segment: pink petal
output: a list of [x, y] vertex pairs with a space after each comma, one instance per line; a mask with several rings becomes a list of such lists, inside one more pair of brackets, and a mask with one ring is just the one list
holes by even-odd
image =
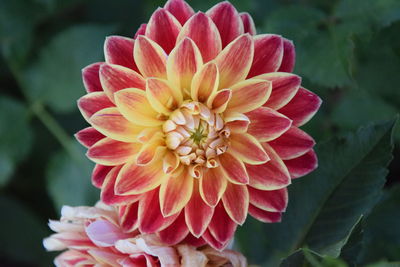
[[296, 94], [288, 104], [279, 109], [279, 112], [285, 115], [293, 120], [293, 124], [298, 127], [302, 126], [310, 120], [315, 114], [318, 110], [322, 103], [322, 100], [315, 94], [307, 90], [302, 87], [300, 87]]
[[223, 173], [221, 168], [214, 168], [212, 169], [208, 169], [204, 171], [203, 175], [200, 179], [200, 193], [203, 200], [211, 207], [215, 207], [221, 198], [225, 191], [227, 186], [227, 181]]
[[169, 226], [165, 229], [159, 232], [158, 233], [159, 236], [162, 242], [168, 245], [174, 245], [179, 243], [188, 235], [189, 231], [187, 225], [186, 227], [184, 211], [183, 213], [183, 210], [179, 215], [177, 219]]
[[278, 70], [280, 72], [292, 72], [294, 68], [295, 64], [295, 56], [296, 58], [295, 48], [293, 42], [285, 38], [283, 38], [283, 43], [284, 49], [282, 61], [280, 66]]
[[114, 167], [112, 166], [106, 166], [98, 164], [96, 164], [92, 172], [91, 180], [93, 185], [98, 188], [101, 188], [107, 175], [111, 170]]
[[284, 162], [290, 173], [292, 179], [298, 178], [302, 176], [306, 175], [314, 170], [318, 167], [318, 162], [317, 157], [313, 149], [310, 150], [310, 151], [300, 157], [289, 160], [285, 160]]
[[266, 162], [270, 159], [267, 154], [264, 150], [260, 143], [252, 136], [246, 133], [238, 134], [230, 134], [230, 142], [231, 142], [229, 151], [242, 161], [246, 163], [258, 165]]
[[286, 160], [296, 158], [304, 154], [310, 150], [315, 144], [313, 138], [303, 131], [296, 127], [292, 127], [279, 137], [273, 140], [268, 143], [275, 151], [281, 159]]
[[166, 64], [167, 56], [166, 54], [159, 44], [140, 34], [135, 41], [134, 54], [134, 58], [140, 72], [142, 76], [146, 77], [150, 77], [167, 78], [166, 73]]
[[271, 212], [284, 212], [286, 209], [288, 201], [288, 193], [286, 187], [281, 189], [269, 191], [265, 191], [256, 189], [252, 187], [248, 187], [250, 199], [250, 203], [256, 207], [263, 210]]
[[263, 222], [268, 223], [274, 223], [279, 222], [281, 221], [282, 213], [280, 212], [271, 212], [260, 209], [250, 204], [249, 207], [249, 214], [256, 219]]
[[249, 193], [246, 185], [239, 185], [228, 183], [227, 188], [222, 198], [222, 201], [225, 209], [228, 214], [233, 221], [240, 225], [244, 223], [247, 215], [249, 202]]
[[133, 58], [134, 40], [130, 38], [119, 36], [110, 36], [106, 38], [104, 46], [104, 50], [106, 62], [112, 64], [120, 65], [138, 72], [138, 69]]
[[235, 156], [228, 152], [222, 153], [224, 154], [219, 155], [219, 160], [221, 167], [225, 176], [230, 182], [238, 184], [247, 184], [249, 181], [249, 179], [245, 166], [241, 160], [240, 160]]
[[102, 109], [115, 106], [104, 92], [93, 92], [81, 97], [78, 101], [78, 107], [81, 112], [81, 113], [86, 120], [88, 120], [93, 114]]
[[96, 143], [98, 141], [104, 138], [105, 136], [92, 127], [88, 127], [81, 130], [75, 134], [75, 138], [84, 146], [88, 148], [89, 147]]
[[101, 247], [109, 247], [114, 246], [115, 242], [119, 240], [129, 238], [129, 235], [123, 233], [121, 229], [117, 226], [108, 221], [104, 220], [98, 220], [89, 224], [86, 228], [86, 232], [90, 239], [97, 245]]
[[250, 14], [246, 12], [243, 12], [239, 14], [241, 19], [243, 23], [244, 29], [244, 33], [248, 33], [252, 35], [254, 35], [256, 34], [256, 30], [254, 22]]
[[220, 202], [215, 208], [213, 217], [209, 225], [209, 230], [212, 236], [219, 242], [223, 244], [223, 246], [228, 244], [228, 242], [232, 239], [237, 226], [237, 225], [230, 217], [227, 213], [222, 203]]
[[137, 201], [130, 204], [124, 206], [120, 206], [120, 211], [119, 216], [120, 220], [120, 224], [122, 228], [125, 232], [130, 232], [136, 229], [137, 228], [138, 220], [138, 211], [139, 201]]
[[99, 62], [90, 65], [82, 69], [82, 76], [83, 82], [87, 92], [89, 93], [103, 90], [100, 83], [99, 76], [99, 71], [100, 67], [103, 63], [104, 62]]
[[192, 16], [194, 15], [194, 11], [193, 11], [192, 7], [183, 0], [170, 0], [165, 4], [164, 8], [168, 11], [173, 15], [174, 15], [177, 20], [182, 24], [180, 25], [184, 25], [187, 20]]
[[145, 33], [147, 25], [146, 23], [142, 23], [136, 32], [134, 36], [134, 40], [135, 39], [140, 35], [145, 35]]
[[215, 58], [222, 49], [221, 38], [217, 28], [213, 21], [206, 15], [201, 12], [199, 12], [192, 17], [191, 17], [187, 23], [183, 27], [177, 39], [177, 43], [184, 38], [188, 37], [193, 40], [199, 49], [201, 53], [203, 60], [205, 63]]
[[160, 45], [164, 50], [168, 54], [174, 48], [176, 41], [178, 35], [181, 29], [181, 25], [177, 19], [168, 11], [162, 8], [158, 8], [152, 15], [147, 25], [145, 35]]
[[283, 40], [280, 36], [271, 34], [265, 34], [263, 35], [258, 35], [254, 37], [254, 57], [253, 61], [248, 77], [253, 77], [265, 73], [276, 72], [281, 64], [284, 49], [283, 48]]
[[240, 35], [244, 33], [243, 24], [241, 19], [237, 11], [233, 5], [228, 2], [221, 2], [213, 7], [205, 13], [213, 20], [219, 30], [222, 42], [222, 47], [226, 46]]

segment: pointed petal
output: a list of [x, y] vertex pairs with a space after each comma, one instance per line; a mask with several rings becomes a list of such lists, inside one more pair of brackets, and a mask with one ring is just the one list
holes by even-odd
[[259, 142], [252, 136], [246, 133], [240, 134], [231, 134], [229, 139], [231, 143], [230, 142], [229, 152], [236, 156], [239, 159], [246, 163], [256, 165], [262, 164], [268, 161], [269, 157]]
[[239, 14], [243, 24], [244, 28], [244, 33], [248, 33], [252, 35], [254, 35], [256, 34], [256, 30], [254, 22], [250, 14], [246, 12], [243, 12]]
[[203, 200], [211, 207], [215, 207], [221, 198], [225, 191], [227, 186], [227, 181], [221, 169], [219, 168], [214, 168], [212, 169], [208, 169], [204, 172], [202, 177], [200, 179], [200, 194]]
[[222, 198], [223, 205], [227, 213], [233, 221], [240, 225], [244, 223], [247, 215], [249, 203], [249, 193], [246, 185], [239, 185], [228, 183], [227, 188]]
[[105, 136], [98, 131], [92, 127], [88, 127], [81, 130], [75, 134], [75, 138], [84, 146], [88, 148], [97, 142], [105, 137]]
[[106, 166], [98, 164], [96, 164], [92, 172], [91, 180], [93, 185], [98, 188], [101, 188], [108, 173], [112, 170], [113, 166]]
[[140, 232], [145, 233], [154, 233], [162, 230], [172, 224], [179, 215], [179, 213], [173, 215], [168, 217], [164, 217], [161, 212], [160, 208], [159, 199], [159, 192], [158, 188], [157, 188], [145, 194], [143, 198], [139, 202], [139, 212], [138, 210], [139, 218], [139, 228]]
[[266, 73], [275, 72], [279, 69], [282, 60], [284, 48], [283, 41], [282, 37], [272, 34], [265, 34], [261, 35], [254, 36], [254, 57], [253, 61], [248, 77], [253, 77], [262, 74]]
[[172, 82], [172, 84], [183, 91], [190, 91], [191, 82], [194, 75], [200, 68], [203, 64], [202, 57], [199, 50], [194, 42], [190, 38], [184, 37], [171, 52], [167, 60], [167, 72], [168, 80]]
[[114, 140], [107, 137], [95, 143], [92, 147], [90, 147], [87, 153], [87, 157], [94, 162], [99, 164], [108, 166], [119, 165], [124, 163], [131, 159], [139, 150], [142, 144], [136, 143], [127, 143]]
[[296, 158], [308, 152], [315, 144], [313, 138], [303, 131], [296, 127], [293, 126], [278, 138], [267, 143], [274, 149], [281, 159], [286, 160]]
[[227, 241], [224, 243], [223, 243], [219, 241], [211, 234], [209, 230], [207, 230], [203, 233], [202, 237], [206, 242], [208, 245], [215, 249], [220, 251], [221, 250], [225, 249], [226, 247], [229, 243], [229, 241]]
[[139, 27], [134, 36], [134, 39], [138, 39], [136, 38], [140, 35], [145, 35], [145, 33], [147, 25], [146, 23], [142, 23]]
[[138, 72], [138, 69], [136, 65], [133, 57], [134, 43], [134, 39], [129, 38], [120, 36], [110, 36], [106, 38], [104, 46], [104, 53], [106, 62], [112, 64], [120, 65]]
[[102, 109], [97, 112], [90, 117], [89, 122], [94, 128], [106, 136], [118, 141], [127, 142], [137, 142], [137, 135], [143, 130], [143, 126], [136, 125], [125, 119], [125, 118], [119, 111], [116, 107]]
[[248, 117], [241, 113], [235, 112], [229, 112], [229, 111], [224, 113], [224, 118], [225, 124], [229, 129], [231, 132], [238, 133], [243, 133], [247, 132], [248, 127], [250, 123], [250, 121]]
[[165, 151], [165, 148], [161, 147], [165, 145], [165, 143], [163, 135], [161, 132], [159, 132], [153, 136], [148, 142], [144, 143], [136, 158], [136, 163], [139, 165], [146, 165], [150, 163], [154, 158], [156, 156], [157, 152], [160, 153], [161, 151]]
[[134, 71], [128, 68], [116, 65], [108, 64], [103, 64], [100, 68], [100, 80], [104, 91], [114, 103], [114, 93], [120, 90], [127, 88], [134, 88], [145, 89], [145, 80], [141, 75]]
[[142, 76], [147, 77], [151, 77], [166, 78], [166, 64], [167, 56], [163, 49], [155, 42], [151, 40], [145, 36], [139, 35], [135, 41], [134, 52], [134, 58], [140, 72]]
[[253, 58], [254, 49], [253, 40], [249, 34], [245, 34], [240, 36], [233, 41], [221, 51], [218, 55], [215, 60], [217, 65], [219, 69], [220, 77], [220, 81], [219, 88], [228, 88], [232, 85], [240, 81], [244, 80], [247, 76], [250, 69]]
[[185, 207], [185, 219], [187, 226], [192, 234], [196, 237], [200, 237], [204, 232], [207, 228], [210, 221], [212, 217], [214, 209], [205, 203], [200, 194], [200, 184], [197, 179], [193, 179], [193, 190], [192, 195], [190, 200]]
[[100, 83], [99, 75], [99, 71], [100, 67], [103, 63], [104, 62], [99, 62], [90, 65], [82, 69], [82, 75], [83, 83], [87, 92], [89, 93], [103, 90]]
[[247, 171], [250, 178], [249, 185], [255, 188], [263, 190], [274, 190], [286, 187], [288, 185], [291, 183], [290, 176], [289, 172], [284, 163], [276, 153], [267, 143], [263, 143], [263, 147], [269, 156], [271, 160], [266, 163], [261, 165], [250, 165], [246, 164]]
[[136, 229], [138, 224], [138, 213], [139, 201], [137, 201], [130, 204], [123, 206], [121, 206], [120, 211], [119, 217], [120, 219], [120, 224], [122, 228], [125, 232], [130, 232]]
[[176, 39], [181, 29], [181, 25], [177, 19], [168, 11], [162, 8], [158, 8], [152, 15], [147, 25], [145, 35], [152, 40], [159, 44], [164, 50], [168, 55], [174, 47], [176, 42]]
[[193, 236], [193, 235], [189, 233], [185, 239], [181, 242], [195, 247], [200, 247], [206, 245], [206, 243], [204, 239], [202, 238], [197, 238]]
[[167, 115], [171, 114], [171, 112], [178, 108], [182, 104], [183, 98], [180, 88], [173, 85], [168, 81], [166, 80], [155, 78], [148, 78], [146, 82], [146, 95], [149, 102], [152, 107], [158, 112]]
[[256, 219], [262, 222], [269, 223], [274, 223], [279, 222], [281, 221], [282, 213], [280, 212], [271, 212], [260, 209], [250, 204], [249, 207], [249, 214]]
[[225, 47], [232, 41], [240, 35], [244, 33], [243, 24], [241, 19], [237, 11], [233, 5], [226, 1], [218, 4], [214, 6], [209, 10], [206, 13], [214, 22], [218, 29], [221, 37], [222, 43], [222, 47]]
[[214, 62], [209, 62], [199, 69], [193, 77], [191, 87], [191, 98], [195, 101], [197, 101], [205, 103], [210, 96], [217, 91], [218, 86], [219, 82], [219, 74], [218, 69]]
[[183, 210], [179, 215], [177, 219], [169, 226], [165, 229], [159, 232], [158, 235], [163, 243], [167, 245], [175, 245], [181, 242], [188, 235], [189, 231], [187, 225], [186, 227], [184, 211], [183, 213]]
[[237, 226], [237, 224], [230, 218], [225, 209], [222, 203], [220, 202], [215, 208], [213, 217], [209, 225], [209, 230], [212, 236], [218, 241], [224, 244], [226, 244], [232, 239]]
[[322, 103], [322, 100], [315, 94], [301, 87], [296, 94], [288, 104], [279, 109], [279, 112], [285, 115], [293, 120], [293, 124], [298, 127], [302, 126], [310, 120], [315, 114], [318, 110]]
[[248, 188], [249, 192], [250, 199], [250, 203], [256, 207], [263, 210], [271, 212], [285, 212], [288, 202], [288, 195], [287, 188], [277, 189], [279, 190], [265, 191], [256, 189], [249, 186]]
[[[268, 99], [270, 97], [272, 86], [271, 82], [259, 79], [248, 79], [231, 86], [232, 93], [232, 97], [228, 104], [227, 109], [230, 111], [234, 111], [242, 113], [248, 112], [256, 109], [262, 106]], [[246, 99], [246, 101], [242, 100]]]
[[318, 167], [318, 162], [317, 157], [313, 149], [310, 150], [310, 151], [300, 157], [289, 160], [285, 160], [284, 162], [286, 166], [290, 173], [292, 179], [298, 178], [302, 176], [306, 175], [314, 170]]
[[269, 107], [276, 110], [280, 108], [289, 103], [291, 99], [295, 96], [300, 87], [301, 82], [301, 78], [296, 75], [288, 73], [279, 73], [275, 73], [262, 74], [253, 78], [268, 80], [272, 82], [272, 90], [271, 95], [267, 101], [264, 106]]
[[107, 95], [103, 92], [93, 92], [88, 94], [81, 97], [78, 101], [78, 107], [81, 113], [86, 120], [88, 120], [93, 114], [102, 109], [110, 107], [114, 107], [114, 105], [110, 100]]
[[245, 167], [242, 161], [240, 160], [235, 156], [233, 156], [229, 151], [222, 154], [218, 157], [221, 167], [226, 178], [231, 182], [237, 184], [246, 184], [249, 182], [249, 178]]
[[194, 15], [194, 11], [193, 11], [192, 7], [183, 0], [170, 0], [165, 4], [164, 8], [168, 11], [179, 21], [181, 25], [184, 25], [185, 23], [190, 17]]
[[173, 172], [173, 171], [177, 169], [180, 163], [179, 158], [177, 154], [171, 151], [167, 151], [163, 159], [163, 169], [164, 173], [168, 174]]
[[167, 178], [162, 169], [162, 164], [161, 157], [160, 153], [156, 155], [152, 162], [147, 165], [143, 166], [136, 164], [136, 159], [124, 165], [119, 174], [116, 181], [115, 189], [115, 193], [119, 195], [132, 195], [141, 194], [149, 191], [157, 187]]
[[157, 118], [157, 113], [151, 106], [147, 99], [146, 94], [143, 90], [133, 88], [129, 88], [118, 91], [115, 95], [114, 94], [117, 107], [124, 116], [128, 120], [136, 124], [146, 126], [157, 126], [162, 125], [163, 121]]
[[129, 238], [127, 234], [123, 233], [119, 227], [108, 221], [104, 220], [97, 220], [92, 222], [87, 226], [85, 228], [87, 235], [93, 243], [100, 247], [112, 247], [117, 240]]
[[294, 68], [295, 64], [295, 56], [296, 56], [295, 52], [295, 48], [293, 42], [285, 38], [283, 38], [283, 45], [284, 49], [283, 56], [282, 60], [281, 65], [278, 70], [280, 72], [292, 72]]
[[199, 49], [201, 53], [203, 61], [207, 62], [213, 59], [218, 55], [222, 48], [221, 38], [218, 30], [216, 26], [212, 20], [208, 16], [201, 12], [199, 12], [192, 17], [191, 17], [187, 23], [183, 25], [183, 27], [177, 39], [177, 43], [178, 42], [186, 37], [188, 37], [193, 40]]
[[177, 213], [183, 209], [190, 199], [192, 193], [193, 187], [193, 179], [186, 170], [176, 177], [172, 176], [164, 180], [160, 187], [160, 194], [159, 192], [161, 210], [164, 217]]
[[223, 89], [216, 92], [210, 96], [207, 102], [207, 106], [215, 112], [213, 113], [221, 113], [225, 111], [232, 96], [232, 91], [229, 89]]
[[288, 130], [291, 126], [291, 120], [285, 116], [274, 110], [270, 108], [265, 107], [261, 107], [248, 113], [244, 114], [249, 118], [251, 122], [248, 129], [248, 133], [252, 135], [260, 141], [264, 142], [276, 139]]
[[134, 202], [140, 199], [140, 195], [119, 196], [115, 194], [115, 189], [114, 191], [116, 179], [121, 169], [121, 166], [117, 166], [112, 169], [107, 175], [102, 187], [102, 189], [100, 197], [102, 202], [108, 205], [115, 205], [126, 204]]

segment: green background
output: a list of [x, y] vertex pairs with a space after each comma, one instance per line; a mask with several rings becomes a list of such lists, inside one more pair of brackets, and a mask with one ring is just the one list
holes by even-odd
[[[303, 85], [320, 96], [324, 102], [318, 114], [303, 128], [316, 139], [320, 166], [317, 171], [294, 182], [290, 187], [290, 204], [281, 224], [263, 224], [249, 218], [244, 226], [239, 229], [234, 245], [248, 257], [250, 263], [266, 266], [381, 266], [399, 266], [400, 256], [400, 131], [392, 128], [400, 105], [400, 0], [247, 0], [232, 1], [240, 12], [247, 11], [253, 16], [259, 33], [277, 33], [295, 41], [297, 57], [295, 72], [303, 77]], [[0, 0], [0, 266], [50, 266], [55, 254], [43, 251], [41, 240], [51, 232], [46, 226], [48, 218], [56, 219], [63, 204], [76, 205], [93, 204], [99, 197], [99, 192], [90, 183], [90, 175], [93, 164], [84, 157], [84, 149], [73, 139], [73, 134], [87, 125], [76, 108], [76, 99], [85, 94], [81, 79], [81, 69], [91, 63], [103, 60], [103, 43], [106, 36], [114, 34], [132, 37], [139, 25], [147, 21], [156, 7], [164, 5], [164, 1], [106, 0]], [[194, 0], [188, 2], [197, 10], [205, 11], [218, 1]]]

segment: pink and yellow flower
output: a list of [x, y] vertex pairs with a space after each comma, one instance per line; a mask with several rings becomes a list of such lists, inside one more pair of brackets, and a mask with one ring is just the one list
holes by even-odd
[[301, 86], [301, 77], [291, 73], [295, 62], [295, 50], [292, 42], [276, 34], [257, 34], [251, 16], [246, 13], [239, 13], [228, 1], [217, 4], [205, 13], [195, 13], [189, 5], [182, 0], [169, 0], [164, 7], [156, 10], [147, 24], [142, 25], [133, 39], [117, 36], [107, 37], [105, 44], [105, 62], [92, 64], [83, 70], [83, 79], [88, 93], [79, 100], [79, 108], [91, 126], [77, 133], [78, 140], [88, 148], [87, 156], [97, 164], [93, 172], [92, 183], [101, 189], [101, 198], [104, 203], [118, 206], [127, 223], [145, 233], [157, 232], [164, 242], [176, 244], [190, 235], [202, 238], [214, 247], [220, 249], [226, 246], [238, 225], [243, 224], [248, 213], [263, 222], [279, 222], [288, 202], [287, 187], [292, 180], [313, 171], [317, 166], [317, 159], [313, 149], [315, 142], [308, 134], [298, 128], [307, 122], [317, 111], [321, 103], [319, 97]]
[[127, 232], [121, 227], [117, 210], [112, 207], [99, 203], [94, 207], [75, 207], [63, 206], [61, 218], [59, 221], [50, 221], [49, 226], [56, 233], [43, 240], [44, 247], [50, 251], [65, 251], [55, 258], [54, 262], [57, 267], [88, 266], [137, 267], [154, 267], [158, 266], [171, 267], [213, 266], [215, 267], [222, 266], [243, 267], [247, 266], [246, 260], [240, 253], [230, 250], [218, 251], [208, 246], [203, 246], [199, 248], [186, 244], [181, 244], [171, 247], [166, 245], [154, 234], [141, 234], [136, 230]]

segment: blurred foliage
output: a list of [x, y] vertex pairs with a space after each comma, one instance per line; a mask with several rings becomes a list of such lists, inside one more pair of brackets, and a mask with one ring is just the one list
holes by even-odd
[[[312, 121], [303, 128], [317, 139], [320, 167], [316, 172], [293, 183], [289, 188], [291, 201], [282, 223], [273, 225], [262, 224], [250, 218], [239, 230], [236, 243], [249, 259], [250, 263], [266, 266], [388, 266], [399, 266], [400, 256], [400, 188], [398, 184], [400, 173], [400, 129], [395, 130], [394, 158], [389, 167], [391, 146], [390, 135], [394, 116], [400, 109], [400, 0], [231, 0], [239, 11], [247, 11], [254, 17], [258, 32], [280, 34], [295, 42], [297, 55], [296, 72], [302, 76], [304, 86], [320, 95], [324, 101], [322, 108]], [[156, 7], [164, 4], [164, 0], [118, 0], [114, 1], [100, 0], [0, 0], [0, 208], [3, 214], [0, 223], [0, 262], [2, 266], [51, 266], [52, 255], [43, 251], [40, 240], [51, 232], [46, 227], [47, 218], [58, 218], [59, 207], [64, 204], [76, 205], [93, 204], [100, 194], [90, 183], [89, 176], [92, 166], [71, 136], [86, 125], [75, 106], [77, 98], [84, 94], [80, 73], [82, 67], [102, 59], [102, 47], [105, 36], [112, 34], [132, 36], [140, 24], [146, 22]], [[197, 10], [205, 11], [219, 1], [215, 0], [193, 0], [188, 2]]]

